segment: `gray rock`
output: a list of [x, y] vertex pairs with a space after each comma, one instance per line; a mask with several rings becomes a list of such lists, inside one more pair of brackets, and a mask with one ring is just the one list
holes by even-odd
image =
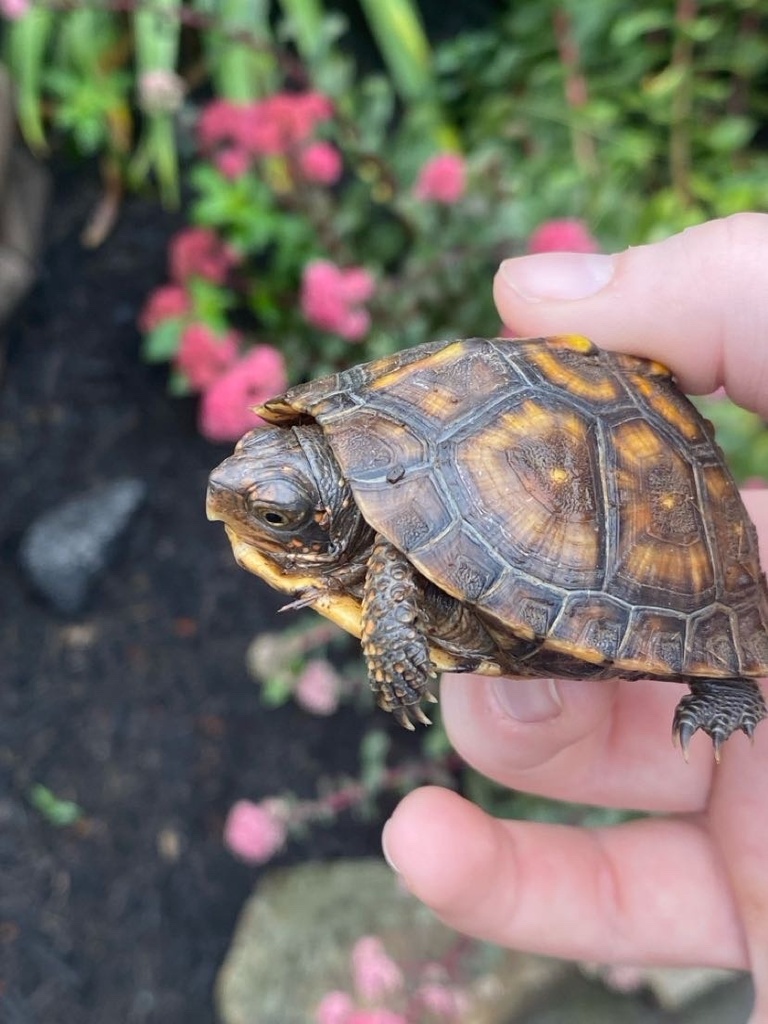
[[450, 984], [458, 985], [468, 1001], [465, 1019], [473, 1024], [507, 1024], [518, 1011], [557, 982], [570, 968], [558, 961], [510, 951], [459, 936], [402, 889], [393, 873], [381, 860], [344, 860], [329, 864], [311, 864], [268, 872], [245, 907], [217, 983], [217, 1010], [221, 1024], [309, 1024], [322, 997], [331, 990], [355, 992], [349, 955], [356, 940], [368, 935], [378, 936], [405, 976], [404, 990], [390, 997], [394, 1002], [411, 999], [425, 972], [440, 971], [439, 964], [449, 965]]
[[104, 485], [68, 501], [44, 513], [29, 526], [20, 543], [19, 558], [22, 569], [33, 586], [58, 612], [73, 616], [83, 610], [94, 587], [117, 553], [119, 541], [146, 496], [146, 485], [140, 479], [124, 479]]

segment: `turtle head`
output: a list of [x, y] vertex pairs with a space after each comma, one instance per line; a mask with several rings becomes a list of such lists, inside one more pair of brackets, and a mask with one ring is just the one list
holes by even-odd
[[290, 427], [267, 426], [254, 429], [239, 441], [232, 455], [210, 473], [206, 504], [208, 519], [223, 521], [230, 536], [268, 556], [286, 573], [324, 573], [358, 555], [363, 538], [370, 534], [320, 427], [314, 423]]

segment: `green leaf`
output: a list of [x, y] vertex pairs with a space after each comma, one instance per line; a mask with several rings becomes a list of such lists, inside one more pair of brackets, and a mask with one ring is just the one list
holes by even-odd
[[657, 9], [634, 10], [631, 14], [624, 15], [618, 18], [611, 31], [611, 43], [618, 48], [623, 48], [631, 45], [647, 34], [671, 27], [672, 16], [669, 10]]
[[193, 390], [186, 375], [174, 367], [169, 374], [167, 384], [167, 390], [170, 395], [174, 397], [185, 397], [193, 393]]
[[41, 784], [34, 784], [29, 791], [28, 798], [32, 806], [52, 825], [59, 827], [65, 827], [73, 824], [83, 817], [83, 811], [75, 802], [58, 798], [51, 790]]
[[57, 19], [52, 11], [36, 6], [23, 17], [4, 27], [8, 36], [7, 49], [9, 62], [16, 89], [16, 101], [20, 127], [25, 140], [32, 149], [43, 153], [47, 147], [42, 112], [42, 84], [47, 50], [52, 38]]
[[182, 318], [174, 317], [164, 320], [144, 336], [142, 347], [142, 356], [146, 361], [151, 363], [167, 361], [171, 360], [177, 351], [180, 343], [183, 324]]
[[705, 136], [706, 143], [711, 150], [723, 153], [731, 153], [742, 149], [748, 145], [754, 134], [757, 126], [751, 118], [744, 116], [730, 116], [708, 126]]

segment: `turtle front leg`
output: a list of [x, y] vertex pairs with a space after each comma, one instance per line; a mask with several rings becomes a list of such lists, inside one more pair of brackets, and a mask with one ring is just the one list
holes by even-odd
[[418, 705], [422, 699], [436, 701], [427, 688], [429, 680], [435, 675], [424, 630], [423, 598], [417, 573], [404, 555], [378, 534], [368, 562], [362, 604], [362, 647], [367, 663], [370, 684], [380, 707], [393, 713], [402, 726], [413, 730], [412, 718], [428, 725], [430, 721]]
[[765, 701], [759, 686], [755, 681], [746, 679], [717, 680], [708, 679], [692, 681], [689, 685], [691, 692], [680, 700], [676, 709], [673, 722], [673, 734], [678, 740], [686, 758], [691, 737], [700, 728], [712, 738], [716, 758], [719, 762], [721, 746], [733, 732], [740, 729], [751, 738], [758, 723], [768, 715]]

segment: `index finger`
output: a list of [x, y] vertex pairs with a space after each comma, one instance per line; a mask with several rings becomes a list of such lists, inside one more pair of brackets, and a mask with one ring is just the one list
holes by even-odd
[[654, 358], [672, 368], [685, 392], [703, 394], [724, 385], [730, 397], [739, 404], [768, 417], [768, 214], [741, 214], [694, 227], [659, 243], [636, 247], [615, 255], [547, 253], [504, 261], [494, 283], [494, 295], [501, 318], [518, 335], [582, 333], [602, 347]]

